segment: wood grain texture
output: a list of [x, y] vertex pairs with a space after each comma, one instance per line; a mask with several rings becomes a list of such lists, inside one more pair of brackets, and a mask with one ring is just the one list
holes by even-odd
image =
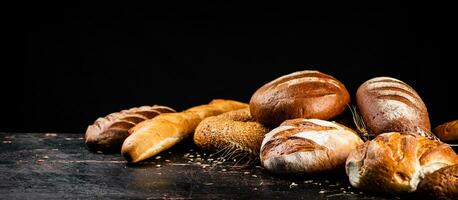
[[[258, 166], [259, 162], [248, 165], [238, 164], [234, 166], [234, 162], [228, 162], [220, 164], [209, 163], [209, 152], [201, 151], [193, 144], [192, 140], [187, 140], [167, 151], [158, 154], [160, 159], [152, 158], [136, 165], [130, 165], [118, 154], [99, 154], [91, 153], [85, 146], [83, 138], [84, 134], [56, 134], [34, 133], [18, 134], [0, 133], [0, 180], [0, 192], [2, 199], [165, 199], [287, 199], [387, 199], [400, 198], [395, 196], [382, 196], [378, 194], [361, 193], [356, 189], [350, 188], [344, 172], [337, 174], [325, 174], [318, 176], [274, 176]], [[198, 154], [202, 160], [197, 159]]]

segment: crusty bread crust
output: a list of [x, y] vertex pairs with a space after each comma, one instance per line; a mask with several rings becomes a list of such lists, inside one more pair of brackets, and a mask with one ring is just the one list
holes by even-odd
[[277, 125], [288, 119], [301, 118], [314, 118], [328, 120], [342, 113], [350, 101], [350, 96], [344, 85], [333, 77], [318, 71], [311, 71], [307, 70], [297, 72], [280, 77], [266, 84], [257, 90], [253, 95], [250, 101], [250, 107], [251, 113], [256, 120], [264, 124]]

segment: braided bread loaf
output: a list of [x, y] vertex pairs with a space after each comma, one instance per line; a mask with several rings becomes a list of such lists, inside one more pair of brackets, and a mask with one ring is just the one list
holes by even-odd
[[85, 136], [85, 141], [88, 148], [93, 151], [112, 152], [119, 152], [121, 146], [123, 142], [129, 135], [128, 130], [132, 127], [141, 122], [145, 120], [150, 119], [162, 113], [166, 113], [175, 112], [173, 109], [165, 106], [153, 105], [155, 106], [145, 106], [133, 108], [110, 114], [104, 117], [99, 118], [95, 121], [93, 125], [88, 126]]

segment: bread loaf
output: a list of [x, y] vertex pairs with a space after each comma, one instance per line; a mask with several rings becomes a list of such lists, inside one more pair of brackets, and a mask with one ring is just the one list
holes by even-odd
[[264, 135], [268, 132], [268, 128], [255, 121], [250, 114], [249, 108], [242, 109], [228, 112], [217, 116], [209, 117], [203, 120], [197, 127], [194, 134], [194, 143], [201, 148], [210, 151], [218, 151], [223, 149], [227, 149], [227, 151], [235, 151], [236, 156], [242, 154], [259, 155], [259, 151]]
[[346, 159], [349, 153], [359, 145], [363, 144], [363, 142], [354, 131], [338, 123], [315, 119], [292, 119], [284, 122], [278, 127], [269, 132], [265, 137], [262, 143], [260, 157], [262, 165], [271, 172], [278, 173], [314, 173], [330, 171], [340, 168], [344, 168]]
[[351, 152], [346, 161], [346, 172], [349, 178], [350, 183], [353, 187], [375, 191], [394, 193], [414, 192], [422, 178], [431, 173], [446, 166], [458, 164], [458, 157], [449, 145], [441, 142], [428, 139], [425, 137], [414, 134], [391, 132], [378, 135], [375, 139], [368, 141]]
[[338, 115], [343, 112], [350, 100], [349, 94], [344, 85], [333, 77], [318, 71], [311, 71], [307, 70], [297, 72], [280, 77], [266, 84], [257, 90], [253, 95], [250, 101], [250, 109], [251, 113], [256, 120], [265, 124], [278, 125], [287, 119], [302, 118], [330, 119]]
[[145, 120], [150, 119], [162, 113], [166, 113], [175, 112], [173, 109], [168, 107], [154, 105], [156, 106], [144, 106], [136, 108], [133, 108], [110, 114], [102, 118], [98, 118], [93, 125], [88, 126], [85, 136], [85, 142], [88, 148], [93, 151], [112, 152], [120, 152], [121, 146], [123, 142], [129, 135], [128, 130], [135, 125]]
[[424, 199], [424, 195], [428, 196], [432, 199], [458, 199], [458, 165], [452, 165], [440, 169], [428, 175], [419, 183], [418, 187], [418, 191]]
[[361, 115], [368, 129], [375, 135], [388, 132], [405, 132], [416, 133], [424, 135], [430, 131], [430, 122], [427, 109], [421, 98], [414, 89], [402, 81], [388, 77], [378, 77], [369, 80], [364, 83], [358, 88], [356, 96], [356, 102]]
[[193, 133], [198, 124], [207, 117], [214, 116], [226, 112], [244, 108], [248, 108], [247, 104], [235, 101], [218, 99], [213, 101], [206, 105], [197, 106], [179, 113], [170, 113], [162, 114], [152, 119], [141, 122], [128, 131], [132, 133], [124, 142], [122, 146], [121, 153], [128, 162], [137, 162], [151, 157], [164, 150], [168, 149]]
[[441, 140], [446, 142], [453, 141], [458, 141], [458, 120], [454, 120], [454, 121], [449, 122], [441, 125], [435, 128], [433, 131]]

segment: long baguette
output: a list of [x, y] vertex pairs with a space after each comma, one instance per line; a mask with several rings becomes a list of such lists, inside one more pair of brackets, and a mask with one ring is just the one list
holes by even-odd
[[169, 113], [161, 114], [152, 119], [141, 122], [129, 130], [131, 134], [124, 142], [122, 146], [121, 153], [126, 160], [133, 163], [141, 161], [151, 157], [171, 147], [179, 142], [193, 133], [198, 124], [204, 119], [208, 117], [218, 115], [230, 111], [249, 107], [248, 104], [230, 100], [225, 100], [217, 99], [212, 101], [207, 105], [196, 106], [179, 113]]

